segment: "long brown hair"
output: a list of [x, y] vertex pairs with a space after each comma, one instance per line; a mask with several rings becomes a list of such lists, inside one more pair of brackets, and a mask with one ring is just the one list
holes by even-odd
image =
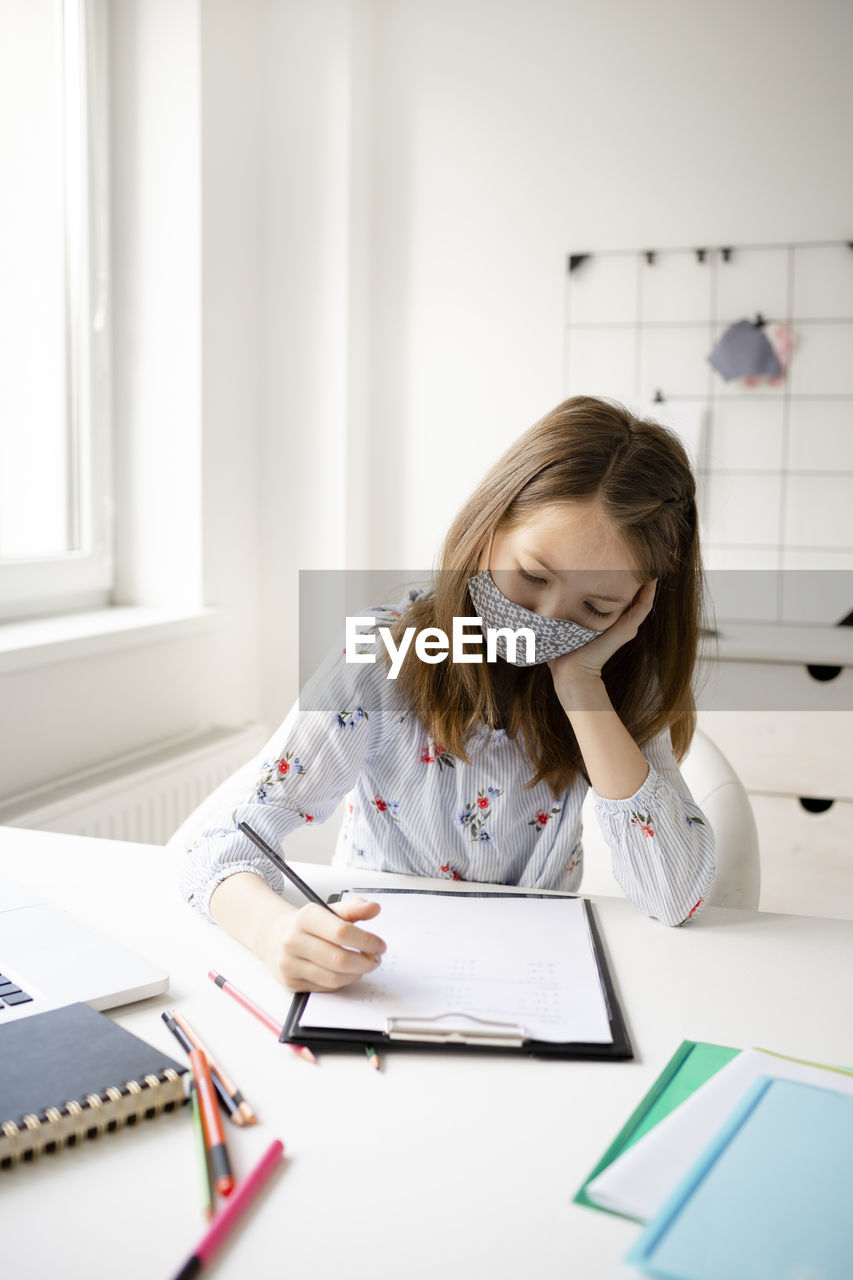
[[[391, 630], [398, 645], [405, 627], [438, 627], [451, 635], [454, 617], [474, 615], [467, 587], [495, 530], [519, 525], [543, 508], [563, 501], [597, 499], [638, 563], [643, 580], [659, 579], [654, 606], [633, 640], [621, 647], [605, 665], [601, 674], [613, 706], [635, 741], [641, 746], [669, 725], [675, 755], [682, 759], [694, 734], [696, 719], [692, 683], [704, 599], [694, 479], [685, 450], [673, 433], [651, 420], [637, 418], [617, 402], [578, 395], [563, 402], [520, 437], [494, 465], [458, 513], [447, 533], [433, 590], [412, 603]], [[411, 647], [398, 675], [398, 686], [431, 737], [452, 755], [467, 761], [465, 742], [477, 726], [503, 727], [510, 738], [520, 739], [535, 771], [528, 786], [546, 780], [556, 797], [580, 774], [587, 776], [572, 726], [557, 698], [547, 664], [522, 669], [505, 662], [472, 664], [420, 662]]]

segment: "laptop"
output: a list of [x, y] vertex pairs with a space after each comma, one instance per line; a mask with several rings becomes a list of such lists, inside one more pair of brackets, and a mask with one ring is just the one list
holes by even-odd
[[0, 873], [0, 1027], [17, 1019], [80, 1001], [99, 1011], [162, 993], [168, 988], [169, 976], [164, 970], [46, 900], [41, 892]]

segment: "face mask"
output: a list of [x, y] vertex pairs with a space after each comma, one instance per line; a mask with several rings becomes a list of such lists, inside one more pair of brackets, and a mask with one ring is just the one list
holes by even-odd
[[[564, 619], [545, 618], [513, 602], [500, 591], [487, 568], [468, 580], [468, 589], [477, 614], [487, 629], [509, 628], [513, 632], [525, 627], [533, 631], [535, 639], [535, 658], [528, 659], [526, 637], [517, 637], [514, 664], [521, 667], [541, 664], [573, 651], [604, 634]], [[506, 637], [499, 635], [496, 640], [496, 649], [500, 657], [508, 662]]]

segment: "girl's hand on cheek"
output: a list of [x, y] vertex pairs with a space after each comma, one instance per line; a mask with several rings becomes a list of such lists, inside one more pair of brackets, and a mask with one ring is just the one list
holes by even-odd
[[651, 611], [654, 603], [657, 580], [653, 580], [641, 586], [633, 601], [616, 620], [595, 640], [548, 663], [558, 695], [561, 689], [579, 681], [600, 679], [602, 668], [618, 649], [636, 637], [640, 626]]

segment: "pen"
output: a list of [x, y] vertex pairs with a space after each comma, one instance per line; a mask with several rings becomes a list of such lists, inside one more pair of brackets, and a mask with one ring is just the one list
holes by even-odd
[[304, 881], [293, 871], [279, 854], [259, 835], [246, 822], [239, 822], [238, 827], [273, 863], [308, 900], [332, 912], [332, 908]]
[[207, 1058], [214, 1084], [219, 1080], [230, 1102], [236, 1109], [240, 1119], [230, 1111], [230, 1106], [226, 1105], [236, 1124], [253, 1124], [257, 1122], [256, 1114], [241, 1092], [216, 1060], [207, 1046], [185, 1017], [176, 1010], [172, 1010], [172, 1016], [193, 1047], [203, 1050]]
[[223, 1196], [230, 1195], [235, 1185], [213, 1087], [205, 1055], [202, 1050], [192, 1049], [189, 1056], [193, 1071], [193, 1075], [199, 1098], [205, 1140], [216, 1190]]
[[[227, 994], [260, 1021], [279, 1038], [283, 1030], [283, 1025], [277, 1022], [272, 1016], [262, 1009], [246, 995], [230, 983], [221, 975], [212, 970], [208, 972], [208, 977]], [[285, 1042], [292, 1050], [307, 1061], [317, 1063], [316, 1057], [307, 1046]]]
[[[238, 827], [256, 846], [294, 885], [306, 898], [335, 915], [338, 914], [296, 873], [274, 849], [245, 822], [239, 822]], [[363, 952], [375, 965], [379, 962], [376, 956], [368, 952]]]
[[[221, 1103], [232, 1121], [240, 1127], [245, 1122], [238, 1105], [229, 1094], [214, 1068], [208, 1054], [208, 1064], [214, 1088]], [[205, 1049], [202, 1044], [194, 1043], [178, 1023], [176, 1017], [176, 1011], [165, 1010], [161, 1014], [161, 1018], [165, 1023], [185, 1052], [189, 1055], [193, 1048]]]
[[214, 1253], [243, 1215], [248, 1206], [267, 1182], [282, 1158], [284, 1149], [282, 1141], [275, 1139], [256, 1166], [240, 1184], [230, 1199], [215, 1216], [209, 1229], [175, 1277], [175, 1280], [192, 1280], [210, 1260]]

